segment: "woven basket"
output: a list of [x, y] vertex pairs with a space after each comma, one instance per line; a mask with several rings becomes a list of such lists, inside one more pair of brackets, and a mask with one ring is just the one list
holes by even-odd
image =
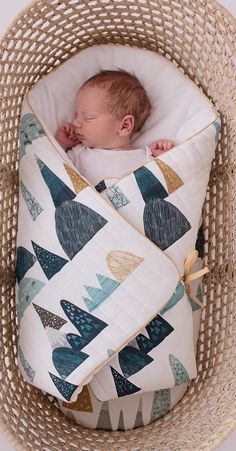
[[[236, 22], [226, 11], [213, 0], [59, 0], [37, 0], [18, 17], [0, 43], [0, 92], [1, 106], [0, 145], [1, 161], [0, 165], [1, 265], [1, 307], [0, 311], [1, 325], [0, 350], [1, 361], [0, 376], [0, 428], [16, 449], [37, 451], [110, 450], [213, 450], [236, 426], [236, 376], [235, 351], [236, 323], [235, 319], [236, 307], [234, 262], [235, 228], [235, 207], [234, 200], [236, 181], [235, 173], [236, 147], [235, 123], [236, 117], [235, 62]], [[185, 396], [172, 411], [163, 418], [148, 426], [125, 432], [109, 432], [84, 429], [65, 417], [57, 408], [56, 401], [23, 381], [16, 364], [17, 342], [14, 290], [18, 195], [18, 130], [22, 99], [27, 90], [39, 79], [77, 52], [94, 44], [115, 43], [145, 48], [157, 52], [171, 60], [204, 91], [220, 111], [223, 126], [220, 143], [213, 166], [204, 209], [204, 229], [207, 242], [205, 248], [205, 263], [213, 269], [205, 279], [204, 292], [208, 303], [202, 318], [198, 351], [198, 377], [191, 383]]]

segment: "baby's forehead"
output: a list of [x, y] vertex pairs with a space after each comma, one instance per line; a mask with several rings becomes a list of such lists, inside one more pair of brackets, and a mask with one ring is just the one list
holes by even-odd
[[97, 86], [92, 86], [88, 85], [84, 86], [82, 85], [77, 92], [75, 102], [76, 104], [76, 108], [92, 108], [96, 107], [103, 110], [106, 108], [109, 97], [107, 92], [105, 88]]
[[[99, 96], [107, 96], [108, 94], [108, 93], [105, 87], [94, 85], [82, 85], [78, 90], [76, 96], [85, 97], [92, 95], [91, 96], [96, 99]], [[95, 95], [96, 93], [96, 97]]]

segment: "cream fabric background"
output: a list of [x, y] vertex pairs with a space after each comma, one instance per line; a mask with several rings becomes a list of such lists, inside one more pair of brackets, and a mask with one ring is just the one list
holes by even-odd
[[[0, 37], [4, 33], [14, 19], [15, 16], [24, 8], [28, 6], [31, 2], [31, 0], [6, 0], [2, 6], [2, 11], [0, 17]], [[217, 448], [217, 451], [235, 451], [236, 447], [236, 431], [230, 435], [228, 439]], [[217, 0], [225, 7], [236, 17], [236, 4], [235, 0]], [[14, 447], [13, 447], [6, 441], [4, 437], [0, 436], [0, 451], [16, 451]]]

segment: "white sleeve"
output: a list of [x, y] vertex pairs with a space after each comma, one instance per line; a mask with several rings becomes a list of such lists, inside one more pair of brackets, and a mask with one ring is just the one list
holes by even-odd
[[67, 151], [67, 154], [70, 159], [73, 163], [76, 168], [78, 169], [79, 167], [80, 154], [81, 152], [84, 148], [84, 146], [80, 145], [78, 145]]
[[147, 161], [151, 161], [150, 160], [152, 156], [152, 152], [150, 147], [149, 146], [145, 146], [146, 155]]

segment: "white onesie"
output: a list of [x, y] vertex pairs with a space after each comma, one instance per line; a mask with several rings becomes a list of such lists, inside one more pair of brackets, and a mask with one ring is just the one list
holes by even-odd
[[151, 151], [149, 147], [126, 150], [111, 150], [96, 148], [91, 148], [78, 145], [67, 152], [68, 157], [70, 158], [82, 176], [84, 176], [92, 185], [96, 186], [98, 183], [107, 178], [122, 178], [125, 174], [134, 170], [140, 166], [150, 161]]

